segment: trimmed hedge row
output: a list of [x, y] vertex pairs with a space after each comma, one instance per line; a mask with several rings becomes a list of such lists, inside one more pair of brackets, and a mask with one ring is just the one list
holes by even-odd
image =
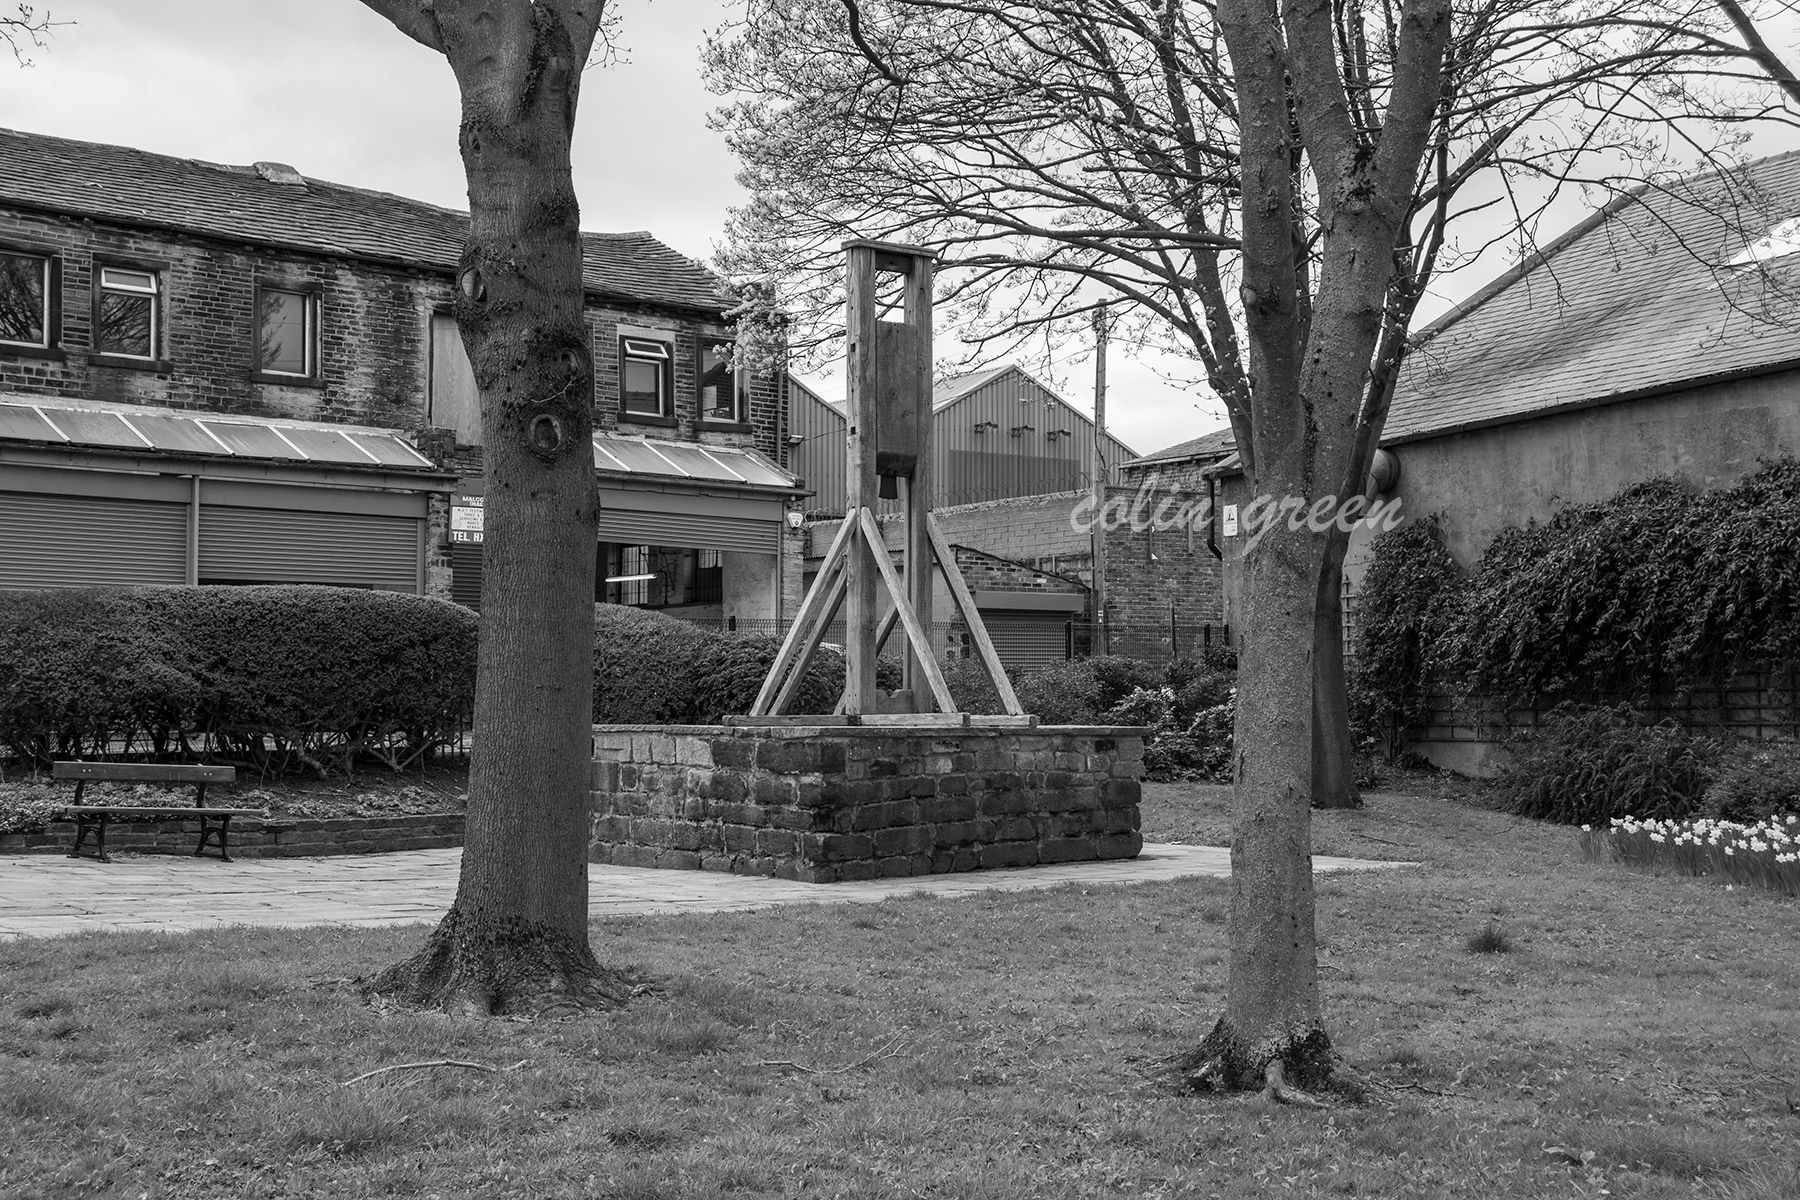
[[371, 753], [399, 765], [467, 727], [472, 704], [476, 635], [475, 614], [449, 602], [402, 594], [298, 585], [224, 588], [169, 587], [13, 593], [0, 614], [0, 744], [16, 757], [37, 762], [113, 752], [165, 754], [206, 750], [269, 770], [307, 767], [327, 773]]
[[[781, 644], [770, 637], [737, 637], [711, 632], [690, 623], [649, 610], [606, 604], [595, 605], [593, 721], [600, 724], [660, 723], [667, 724], [715, 724], [723, 715], [748, 712]], [[829, 713], [835, 706], [843, 688], [844, 669], [842, 656], [826, 650], [816, 655], [789, 711]]]

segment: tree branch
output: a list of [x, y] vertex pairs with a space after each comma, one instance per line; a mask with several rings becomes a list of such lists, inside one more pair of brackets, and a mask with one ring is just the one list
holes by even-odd
[[361, 0], [368, 8], [388, 20], [402, 33], [430, 49], [443, 53], [445, 49], [439, 30], [435, 9], [435, 0]]

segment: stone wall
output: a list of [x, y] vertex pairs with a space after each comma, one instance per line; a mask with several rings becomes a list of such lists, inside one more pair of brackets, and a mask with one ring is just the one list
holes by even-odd
[[[432, 272], [241, 245], [213, 238], [112, 225], [93, 220], [0, 211], [0, 247], [54, 256], [58, 268], [51, 350], [8, 348], [0, 356], [0, 391], [409, 429], [424, 424], [427, 387], [426, 322], [432, 305], [450, 301], [450, 280]], [[317, 289], [320, 296], [319, 377], [314, 381], [274, 383], [255, 378], [250, 366], [256, 337], [254, 291], [258, 281], [294, 288]], [[158, 361], [139, 363], [93, 355], [93, 292], [102, 265], [144, 267], [161, 272]]]
[[[458, 813], [329, 819], [306, 819], [275, 816], [260, 818], [234, 818], [229, 829], [230, 852], [234, 858], [331, 856], [459, 846], [463, 844], [464, 816]], [[166, 853], [191, 855], [199, 837], [198, 820], [173, 820], [109, 823], [106, 833], [107, 853]], [[66, 853], [75, 841], [74, 822], [52, 822], [43, 833], [0, 835], [0, 853]], [[208, 846], [207, 855], [217, 857], [216, 849]]]
[[835, 725], [770, 727], [686, 726], [600, 726], [595, 729], [592, 859], [610, 864], [713, 870], [822, 882], [941, 873], [1007, 866], [1134, 857], [1138, 852], [1142, 729], [1109, 727], [965, 728]]

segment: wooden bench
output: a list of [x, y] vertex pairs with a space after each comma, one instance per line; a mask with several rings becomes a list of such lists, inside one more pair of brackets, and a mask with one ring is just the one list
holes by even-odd
[[[76, 821], [76, 840], [68, 857], [80, 857], [90, 830], [94, 835], [95, 858], [103, 862], [111, 862], [105, 850], [105, 828], [110, 820], [151, 820], [199, 817], [200, 835], [194, 854], [200, 856], [210, 841], [217, 845], [222, 861], [231, 861], [228, 850], [228, 826], [233, 817], [262, 815], [259, 809], [210, 807], [205, 804], [207, 784], [235, 782], [235, 770], [229, 767], [65, 761], [53, 763], [53, 779], [77, 781], [72, 805], [54, 814], [56, 819]], [[83, 794], [88, 781], [195, 785], [194, 805], [115, 805], [83, 803]]]

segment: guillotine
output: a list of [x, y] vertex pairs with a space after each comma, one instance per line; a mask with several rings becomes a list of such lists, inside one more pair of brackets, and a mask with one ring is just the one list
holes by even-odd
[[[859, 239], [847, 243], [847, 507], [845, 517], [752, 708], [751, 717], [782, 717], [832, 622], [845, 614], [846, 685], [836, 712], [856, 718], [885, 713], [958, 714], [930, 639], [933, 617], [934, 566], [940, 572], [1007, 714], [1018, 718], [1023, 713], [970, 591], [931, 508], [932, 292], [934, 253], [917, 247]], [[902, 690], [885, 697], [877, 687], [877, 657], [897, 625], [906, 639]], [[904, 573], [895, 567], [875, 516], [876, 501], [904, 498]]]

